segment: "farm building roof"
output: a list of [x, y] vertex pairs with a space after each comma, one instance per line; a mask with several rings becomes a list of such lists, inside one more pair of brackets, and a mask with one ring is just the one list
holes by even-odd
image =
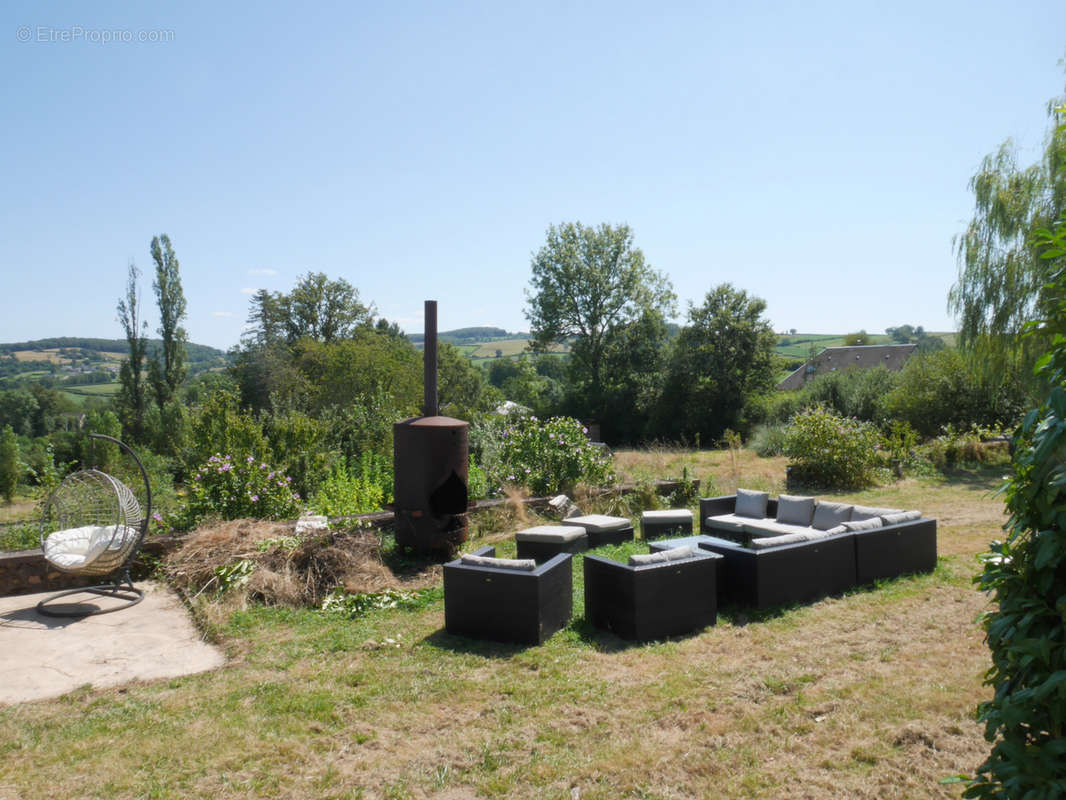
[[845, 371], [853, 369], [868, 369], [878, 366], [882, 366], [891, 371], [899, 371], [907, 359], [917, 348], [917, 344], [902, 344], [898, 345], [874, 345], [826, 348], [809, 360], [778, 384], [778, 390], [793, 390], [802, 388], [809, 379], [817, 375], [835, 371]]

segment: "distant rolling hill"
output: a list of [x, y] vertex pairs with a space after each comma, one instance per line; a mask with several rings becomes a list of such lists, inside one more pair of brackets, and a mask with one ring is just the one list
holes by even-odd
[[[79, 405], [90, 397], [105, 398], [115, 395], [119, 387], [117, 380], [119, 367], [128, 354], [128, 345], [125, 339], [107, 339], [76, 337], [56, 337], [45, 339], [0, 344], [0, 388], [12, 388], [30, 383], [44, 383], [62, 392]], [[189, 342], [186, 349], [190, 376], [221, 368], [229, 364], [229, 357], [223, 350]], [[148, 353], [162, 348], [162, 340], [148, 340]]]

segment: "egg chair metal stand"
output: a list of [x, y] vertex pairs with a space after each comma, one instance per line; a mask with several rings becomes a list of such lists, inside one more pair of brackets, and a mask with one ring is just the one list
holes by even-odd
[[[62, 591], [37, 603], [38, 613], [55, 617], [82, 617], [112, 612], [131, 607], [143, 600], [144, 592], [134, 586], [130, 574], [131, 564], [139, 551], [148, 527], [151, 513], [151, 488], [148, 474], [142, 462], [128, 445], [116, 438], [91, 432], [88, 437], [115, 444], [135, 462], [140, 471], [145, 489], [146, 508], [143, 512], [134, 492], [117, 478], [94, 468], [74, 472], [62, 481], [45, 502], [41, 522], [41, 547], [48, 562], [57, 569], [68, 574], [102, 579], [99, 584]], [[82, 594], [94, 595], [113, 601], [101, 607], [89, 602], [57, 603], [61, 599]]]

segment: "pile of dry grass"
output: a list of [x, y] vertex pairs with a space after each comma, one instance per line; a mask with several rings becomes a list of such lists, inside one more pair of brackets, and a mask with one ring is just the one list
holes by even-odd
[[398, 577], [382, 560], [380, 535], [372, 530], [328, 531], [297, 537], [293, 523], [248, 520], [238, 520], [215, 524], [192, 532], [180, 548], [165, 557], [163, 564], [171, 583], [191, 597], [203, 594], [217, 594], [225, 585], [225, 570], [241, 562], [249, 562], [247, 578], [240, 583], [239, 589], [245, 596], [270, 604], [301, 606], [318, 605], [330, 591], [339, 586], [352, 594], [377, 592], [392, 588], [418, 588], [433, 583], [440, 568], [431, 568], [413, 576]]

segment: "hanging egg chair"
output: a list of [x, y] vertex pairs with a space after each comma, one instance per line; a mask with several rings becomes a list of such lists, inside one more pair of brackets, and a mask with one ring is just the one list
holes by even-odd
[[[115, 477], [96, 469], [74, 472], [62, 481], [45, 503], [41, 523], [41, 547], [48, 562], [58, 570], [74, 575], [101, 578], [100, 584], [60, 592], [38, 603], [37, 611], [48, 616], [80, 617], [120, 610], [139, 603], [144, 597], [143, 591], [134, 587], [129, 574], [130, 565], [140, 548], [150, 520], [151, 491], [147, 473], [142, 463], [128, 446], [117, 439], [100, 434], [89, 434], [90, 438], [104, 440], [117, 445], [136, 461], [145, 487], [147, 509], [143, 512], [132, 490]], [[58, 599], [87, 593], [115, 600], [102, 608], [90, 603], [55, 604]]]

